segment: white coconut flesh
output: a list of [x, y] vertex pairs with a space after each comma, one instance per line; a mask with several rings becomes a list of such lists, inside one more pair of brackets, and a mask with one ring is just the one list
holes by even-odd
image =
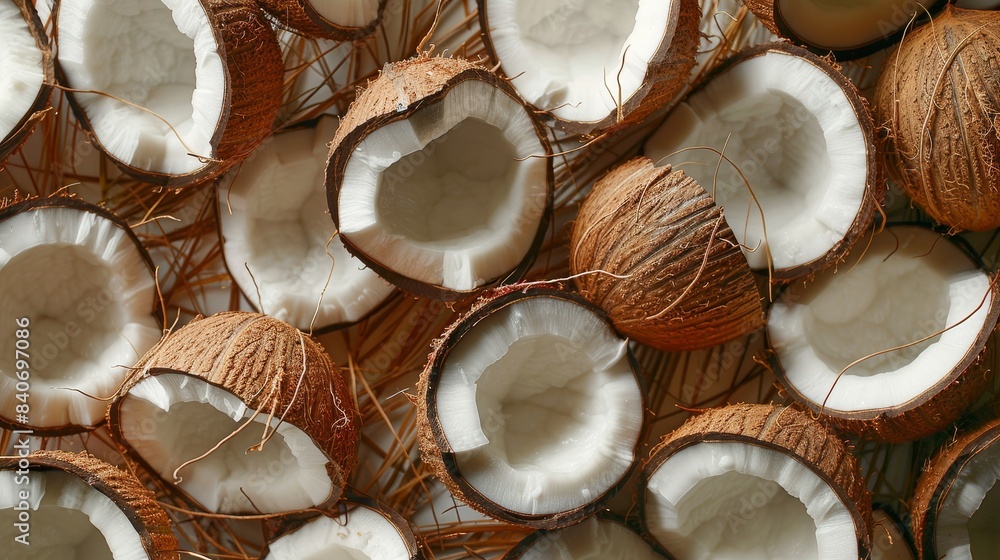
[[[797, 392], [816, 404], [825, 401], [827, 410], [847, 412], [888, 409], [912, 402], [953, 372], [971, 350], [986, 325], [992, 299], [989, 277], [960, 249], [927, 228], [897, 226], [875, 237], [858, 262], [857, 256], [834, 272], [821, 273], [814, 283], [802, 289], [795, 288], [773, 305], [768, 320], [768, 338], [780, 361], [787, 381]], [[902, 346], [906, 347], [874, 356], [850, 367], [837, 381], [838, 374], [854, 362], [869, 355]]]
[[324, 181], [325, 159], [337, 125], [336, 119], [324, 117], [316, 128], [292, 131], [277, 136], [221, 184], [219, 194], [224, 255], [230, 272], [245, 295], [265, 313], [303, 329], [358, 321], [387, 298], [394, 288], [348, 253], [338, 237], [327, 207]]
[[544, 148], [525, 108], [498, 88], [477, 80], [467, 80], [453, 87], [443, 99], [417, 111], [408, 118], [374, 130], [359, 144], [345, 168], [338, 204], [340, 234], [365, 254], [397, 273], [423, 283], [457, 291], [471, 290], [514, 270], [530, 251], [547, 205], [547, 166]]
[[[645, 154], [659, 165], [672, 164], [697, 180], [725, 211], [726, 220], [737, 237], [752, 268], [760, 270], [768, 268], [767, 254], [770, 250], [774, 268], [783, 269], [805, 264], [821, 257], [845, 237], [856, 219], [864, 199], [868, 176], [865, 137], [851, 102], [838, 83], [807, 60], [775, 50], [735, 64], [677, 107], [645, 145]], [[719, 158], [722, 151], [731, 163]]]
[[617, 522], [590, 517], [582, 522], [546, 535], [538, 539], [522, 554], [517, 557], [521, 560], [545, 560], [555, 558], [562, 560], [659, 560], [663, 557], [653, 551], [652, 547], [638, 535], [623, 525]]
[[791, 31], [801, 39], [816, 47], [835, 49], [846, 49], [863, 46], [885, 38], [904, 28], [914, 16], [921, 17], [927, 13], [927, 8], [934, 4], [934, 0], [785, 0], [775, 2], [776, 18], [780, 17]]
[[269, 553], [263, 560], [324, 560], [332, 558], [347, 560], [408, 560], [412, 556], [398, 528], [388, 519], [379, 513], [366, 507], [359, 506], [336, 518], [320, 517], [307, 523], [293, 533], [282, 536], [269, 544]]
[[0, 53], [0, 143], [12, 134], [25, 116], [32, 110], [44, 81], [43, 56], [19, 8], [12, 1], [0, 2], [0, 34], [4, 39], [4, 46]]
[[[120, 405], [120, 428], [123, 441], [163, 478], [174, 483], [208, 510], [221, 513], [273, 513], [309, 508], [323, 503], [337, 492], [326, 469], [329, 460], [306, 433], [293, 425], [279, 421], [283, 410], [277, 410], [268, 425], [269, 410], [262, 410], [257, 414], [232, 393], [190, 375], [163, 373], [146, 378], [130, 389]], [[276, 431], [260, 450], [247, 451], [261, 443], [265, 433], [270, 434]]]
[[317, 14], [330, 23], [344, 27], [365, 27], [378, 18], [379, 0], [305, 0], [310, 4]]
[[593, 502], [615, 485], [631, 467], [642, 423], [643, 406], [640, 389], [627, 357], [627, 346], [602, 319], [583, 306], [556, 298], [534, 297], [508, 305], [477, 324], [453, 348], [443, 366], [436, 394], [436, 412], [462, 477], [483, 496], [510, 511], [533, 515], [569, 511]]
[[687, 447], [671, 456], [650, 476], [647, 484], [645, 512], [650, 533], [678, 560], [774, 560], [778, 559], [857, 560], [859, 554], [853, 517], [837, 493], [821, 478], [797, 459], [769, 448], [737, 442], [704, 442]]
[[150, 172], [177, 175], [195, 172], [207, 164], [199, 158], [214, 158], [212, 141], [224, 112], [223, 103], [228, 96], [224, 61], [220, 57], [213, 28], [200, 0], [131, 0], [127, 2], [82, 0], [62, 4], [58, 14], [59, 63], [73, 89], [100, 91], [108, 95], [81, 93], [74, 96], [83, 109], [97, 138], [108, 153], [132, 167]]
[[933, 529], [937, 557], [952, 560], [980, 560], [994, 558], [1000, 547], [1000, 534], [997, 521], [1000, 517], [1000, 487], [997, 483], [1000, 478], [1000, 445], [994, 443], [971, 458], [960, 470], [943, 497]]
[[[103, 399], [113, 394], [127, 375], [127, 368], [160, 339], [162, 329], [151, 313], [155, 295], [154, 278], [134, 241], [115, 223], [94, 213], [72, 208], [50, 207], [25, 211], [7, 218], [0, 229], [0, 314], [10, 319], [10, 326], [0, 330], [0, 350], [11, 358], [0, 365], [0, 413], [6, 418], [15, 419], [18, 393], [30, 393], [29, 424], [36, 427], [94, 426], [103, 420], [107, 404]], [[19, 390], [14, 358], [20, 340], [14, 320], [28, 318], [28, 357], [29, 391]]]
[[[9, 552], [21, 560], [145, 560], [149, 558], [131, 521], [111, 499], [72, 474], [53, 470], [32, 470], [25, 485], [16, 483], [17, 474], [12, 471], [0, 472], [0, 538]], [[15, 527], [20, 511], [15, 508], [23, 507], [19, 494], [22, 490], [28, 492], [29, 542], [27, 546], [18, 543], [13, 539], [22, 533]]]

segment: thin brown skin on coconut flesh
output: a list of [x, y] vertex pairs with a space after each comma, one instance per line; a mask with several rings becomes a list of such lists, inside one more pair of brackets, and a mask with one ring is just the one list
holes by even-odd
[[[5, 73], [0, 79], [0, 94], [9, 95], [0, 114], [0, 123], [9, 122], [13, 126], [0, 127], [0, 170], [9, 155], [18, 149], [45, 115], [55, 78], [52, 53], [42, 24], [30, 0], [14, 0], [12, 6], [8, 4], [0, 9], [4, 25], [12, 25], [19, 28], [11, 32], [7, 46], [10, 65], [4, 67]], [[4, 114], [18, 106], [28, 108], [19, 115]], [[19, 98], [15, 102], [13, 92], [17, 92]]]

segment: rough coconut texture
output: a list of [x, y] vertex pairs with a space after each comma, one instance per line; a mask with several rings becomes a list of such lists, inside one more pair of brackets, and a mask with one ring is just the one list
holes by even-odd
[[1000, 134], [997, 130], [997, 116], [1000, 112], [1000, 86], [995, 78], [1000, 71], [1000, 13], [993, 11], [963, 10], [949, 6], [933, 22], [909, 33], [896, 51], [889, 55], [878, 81], [874, 99], [876, 122], [882, 129], [885, 157], [890, 177], [900, 185], [909, 197], [936, 221], [956, 231], [983, 231], [1000, 226], [1000, 176], [995, 172], [1000, 163]]
[[606, 312], [618, 331], [642, 343], [665, 350], [692, 350], [718, 345], [763, 327], [764, 315], [752, 273], [734, 235], [725, 220], [724, 212], [694, 179], [668, 166], [656, 167], [648, 158], [636, 158], [618, 167], [596, 183], [580, 209], [570, 240], [570, 267], [580, 294]]
[[[0, 98], [3, 102], [0, 112], [0, 169], [11, 153], [21, 146], [35, 126], [44, 116], [55, 80], [53, 59], [47, 36], [32, 2], [28, 0], [13, 0], [13, 5], [6, 3], [0, 7], [0, 28], [10, 35], [0, 57]], [[13, 126], [5, 126], [10, 121]], [[36, 91], [32, 98], [31, 90]]]
[[[174, 534], [171, 520], [156, 500], [155, 495], [150, 491], [133, 475], [85, 453], [78, 454], [61, 451], [34, 451], [27, 458], [32, 472], [61, 471], [79, 478], [94, 490], [104, 495], [116, 505], [129, 520], [149, 558], [156, 560], [180, 560], [178, 541]], [[19, 457], [0, 457], [0, 471], [16, 471], [19, 467]], [[21, 546], [16, 544], [8, 544], [4, 546]]]
[[350, 41], [362, 38], [373, 33], [381, 23], [382, 16], [387, 0], [257, 0], [261, 7], [281, 24], [304, 36], [316, 38], [327, 38], [340, 41]]
[[[787, 455], [789, 460], [802, 464], [828, 484], [851, 514], [856, 529], [859, 558], [866, 558], [872, 547], [872, 513], [871, 496], [865, 485], [859, 463], [842, 440], [805, 412], [784, 406], [757, 404], [737, 404], [705, 411], [692, 417], [679, 428], [666, 436], [650, 453], [650, 458], [643, 467], [643, 479], [648, 480], [667, 459], [689, 446], [713, 442], [732, 442], [761, 447]], [[639, 495], [645, 499], [645, 490]]]
[[[198, 318], [167, 336], [139, 361], [108, 413], [112, 436], [127, 453], [132, 453], [129, 443], [123, 436], [120, 421], [121, 406], [130, 389], [149, 376], [179, 372], [198, 377], [237, 396], [248, 408], [283, 418], [282, 422], [296, 427], [310, 436], [318, 448], [328, 456], [327, 471], [333, 484], [332, 500], [336, 500], [357, 463], [360, 417], [354, 398], [339, 369], [319, 343], [286, 323], [260, 314], [241, 312], [224, 312], [205, 318]], [[303, 372], [303, 353], [305, 353], [305, 368]], [[158, 470], [146, 465], [152, 473]]]
[[[251, 154], [271, 132], [282, 101], [284, 64], [276, 33], [254, 0], [190, 0], [186, 9], [203, 10], [211, 27], [218, 56], [223, 61], [224, 82], [221, 92], [213, 92], [212, 101], [222, 104], [219, 119], [209, 141], [211, 154], [196, 154], [204, 158], [193, 171], [175, 174], [156, 169], [146, 169], [121, 160], [105, 148], [91, 123], [92, 118], [77, 97], [91, 94], [69, 92], [68, 100], [82, 126], [90, 133], [92, 141], [126, 173], [147, 183], [172, 188], [187, 187], [217, 176]], [[72, 88], [73, 82], [67, 79], [66, 72], [56, 65], [61, 82]], [[136, 77], [136, 88], [145, 89], [149, 76]]]
[[[626, 60], [626, 67], [630, 70], [645, 65], [645, 72], [640, 82], [630, 91], [619, 91], [621, 84], [618, 70], [611, 68], [596, 68], [596, 72], [605, 75], [607, 79], [601, 84], [609, 87], [618, 107], [602, 118], [590, 121], [573, 120], [558, 116], [559, 108], [539, 106], [537, 100], [528, 99], [541, 112], [548, 112], [557, 128], [572, 133], [595, 135], [617, 131], [640, 121], [657, 109], [663, 106], [683, 89], [694, 66], [700, 38], [701, 9], [697, 0], [675, 0], [670, 2], [666, 25], [660, 34], [661, 40], [647, 60]], [[500, 65], [515, 87], [519, 87], [518, 77], [523, 70], [504, 67], [503, 57], [499, 55], [492, 25], [489, 20], [489, 0], [477, 0], [484, 43], [491, 58]], [[576, 0], [562, 0], [548, 17], [552, 18], [552, 25], [566, 26], [565, 20], [571, 19], [575, 12], [593, 8], [593, 3]], [[624, 45], [623, 54], [617, 56], [619, 70], [622, 58], [629, 58], [629, 52], [642, 48], [635, 45]], [[570, 46], [581, 40], [578, 33], [572, 33], [567, 41]], [[508, 3], [529, 2], [533, 0], [501, 0]], [[636, 27], [650, 23], [639, 21], [637, 16]], [[616, 5], [614, 9], [629, 9], [629, 7]], [[584, 34], [590, 31], [585, 28], [578, 32]]]

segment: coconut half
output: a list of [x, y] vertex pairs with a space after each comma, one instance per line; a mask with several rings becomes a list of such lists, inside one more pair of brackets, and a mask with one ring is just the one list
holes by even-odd
[[540, 528], [554, 528], [569, 525], [597, 511], [632, 471], [644, 419], [643, 397], [626, 340], [616, 334], [600, 311], [573, 295], [544, 288], [519, 288], [502, 288], [481, 300], [473, 310], [449, 327], [436, 344], [419, 384], [420, 449], [423, 459], [456, 497], [483, 514], [512, 523]]
[[387, 0], [257, 0], [261, 7], [282, 24], [307, 37], [326, 38], [342, 41], [356, 40], [373, 33], [379, 26]]
[[726, 219], [743, 248], [752, 269], [769, 270], [776, 281], [806, 277], [842, 258], [871, 225], [884, 192], [871, 118], [862, 97], [850, 82], [827, 61], [788, 43], [774, 43], [745, 50], [723, 63], [701, 86], [676, 107], [644, 146], [645, 155], [659, 164], [670, 164], [687, 172], [725, 209]]
[[908, 539], [906, 527], [885, 507], [881, 507], [873, 510], [874, 533], [871, 560], [918, 560]]
[[107, 405], [106, 399], [117, 391], [132, 364], [161, 338], [161, 327], [155, 313], [157, 297], [152, 263], [144, 247], [126, 223], [105, 209], [67, 196], [16, 201], [0, 210], [0, 314], [9, 323], [0, 330], [0, 349], [6, 357], [0, 365], [0, 426], [10, 429], [29, 429], [41, 435], [58, 435], [88, 431], [103, 422]]
[[132, 457], [210, 512], [233, 514], [276, 513], [316, 507], [336, 501], [357, 461], [359, 419], [356, 404], [340, 372], [320, 345], [290, 325], [257, 313], [227, 312], [193, 321], [170, 335], [136, 365], [136, 372], [108, 410], [112, 438]]
[[177, 540], [173, 534], [171, 521], [152, 494], [132, 475], [86, 454], [75, 454], [59, 451], [39, 451], [15, 457], [0, 457], [0, 537], [6, 549], [5, 557], [26, 560], [179, 560]]
[[125, 172], [145, 182], [170, 187], [184, 187], [218, 174], [250, 154], [270, 132], [281, 102], [283, 71], [281, 52], [274, 31], [254, 2], [247, 0], [131, 0], [127, 2], [108, 2], [101, 0], [82, 0], [60, 3], [56, 17], [58, 64], [62, 82], [73, 89], [68, 98], [80, 123], [91, 133], [93, 142]]
[[54, 82], [54, 67], [48, 39], [34, 6], [29, 0], [0, 1], [0, 33], [6, 40], [0, 59], [0, 168], [11, 153], [22, 144], [42, 117], [48, 104]]
[[552, 558], [563, 560], [584, 560], [596, 558], [611, 560], [659, 560], [664, 558], [657, 553], [649, 543], [619, 520], [603, 516], [593, 516], [571, 526], [560, 529], [534, 531], [503, 556], [501, 560], [544, 560]]
[[654, 448], [643, 470], [643, 509], [649, 533], [677, 560], [762, 560], [815, 558], [821, 560], [855, 560], [866, 557], [871, 549], [871, 502], [856, 461], [844, 443], [806, 413], [778, 406], [743, 404], [710, 410], [693, 417]]
[[685, 84], [694, 63], [699, 41], [700, 8], [696, 0], [628, 0], [609, 3], [595, 0], [479, 0], [480, 21], [487, 50], [524, 99], [537, 108], [555, 117], [557, 126], [570, 132], [589, 133], [637, 122], [677, 94]]
[[350, 108], [333, 140], [327, 170], [328, 204], [346, 248], [383, 277], [413, 294], [455, 300], [485, 285], [523, 275], [544, 237], [552, 203], [553, 169], [545, 129], [519, 99], [508, 83], [481, 66], [464, 60], [423, 55], [386, 66]]
[[337, 118], [324, 116], [314, 128], [297, 129], [279, 133], [253, 157], [219, 184], [219, 221], [225, 259], [230, 273], [248, 301], [260, 311], [307, 331], [317, 332], [358, 322], [393, 294], [393, 287], [348, 252], [340, 241], [325, 204], [324, 159], [337, 127]]
[[928, 228], [917, 226], [893, 226], [874, 238], [866, 249], [855, 254], [837, 272], [825, 271], [812, 284], [790, 287], [771, 308], [766, 328], [780, 382], [794, 399], [843, 428], [866, 437], [898, 442], [922, 437], [941, 430], [975, 405], [989, 392], [994, 374], [988, 343], [1000, 312], [996, 287], [991, 287], [991, 278], [962, 248]]

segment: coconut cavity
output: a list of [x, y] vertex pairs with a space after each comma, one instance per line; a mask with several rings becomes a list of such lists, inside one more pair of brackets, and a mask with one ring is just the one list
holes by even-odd
[[610, 560], [657, 560], [661, 558], [645, 540], [622, 524], [613, 520], [590, 517], [582, 522], [559, 530], [535, 533], [528, 537], [512, 551], [504, 556], [504, 560], [543, 560], [554, 558], [569, 560], [605, 559]]
[[74, 98], [82, 108], [100, 143], [108, 153], [127, 165], [150, 172], [180, 175], [196, 171], [207, 165], [200, 158], [214, 157], [212, 142], [223, 112], [223, 104], [228, 94], [223, 60], [219, 55], [213, 27], [200, 0], [132, 0], [128, 2], [81, 1], [61, 4], [58, 20], [60, 65], [72, 88], [105, 93], [75, 93]]
[[645, 145], [645, 155], [661, 165], [668, 163], [694, 177], [726, 212], [726, 219], [743, 248], [748, 261], [753, 269], [766, 269], [769, 252], [775, 269], [791, 268], [820, 259], [845, 239], [861, 212], [868, 185], [868, 147], [866, 135], [849, 94], [818, 64], [801, 53], [775, 49], [741, 60], [717, 76], [679, 105]]
[[310, 521], [292, 533], [283, 536], [270, 543], [264, 560], [323, 560], [333, 558], [348, 560], [408, 560], [414, 556], [416, 550], [411, 550], [409, 542], [413, 540], [409, 529], [398, 528], [393, 521], [374, 509], [361, 505], [351, 505], [347, 512], [335, 517], [319, 517]]
[[840, 0], [774, 0], [775, 20], [781, 21], [798, 40], [820, 49], [841, 50], [862, 47], [887, 38], [905, 27], [915, 17], [921, 19], [938, 0], [870, 0], [863, 2], [844, 2]]
[[992, 558], [1000, 548], [1000, 536], [997, 532], [997, 521], [1000, 517], [1000, 487], [997, 483], [1000, 478], [1000, 445], [993, 444], [978, 453], [962, 466], [940, 504], [936, 523], [933, 529], [937, 557], [960, 560], [978, 560]]
[[[327, 472], [328, 458], [299, 427], [279, 421], [280, 409], [269, 419], [270, 411], [250, 409], [237, 397], [228, 391], [186, 374], [163, 373], [143, 379], [128, 391], [120, 404], [119, 423], [122, 436], [127, 445], [167, 481], [171, 481], [210, 511], [229, 514], [278, 512], [309, 508], [325, 502], [336, 491]], [[262, 440], [270, 435], [269, 439], [261, 446]]]
[[4, 47], [0, 55], [0, 158], [2, 158], [4, 141], [15, 132], [19, 124], [34, 107], [45, 80], [45, 70], [43, 64], [43, 55], [17, 3], [10, 1], [0, 2], [0, 29], [4, 38]]

